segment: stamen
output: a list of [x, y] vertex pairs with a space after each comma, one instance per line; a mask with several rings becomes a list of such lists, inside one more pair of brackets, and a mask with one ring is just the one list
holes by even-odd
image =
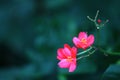
[[70, 62], [74, 59], [70, 56], [68, 56], [67, 59], [68, 62]]
[[84, 38], [82, 38], [81, 41], [82, 43], [87, 44], [87, 40]]

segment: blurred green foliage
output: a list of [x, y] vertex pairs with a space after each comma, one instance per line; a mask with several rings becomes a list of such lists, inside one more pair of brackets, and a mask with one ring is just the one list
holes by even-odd
[[[1, 0], [0, 3], [0, 80], [120, 80], [120, 35], [119, 37], [120, 31], [120, 11], [119, 7], [120, 3], [120, 0]], [[96, 29], [93, 23], [88, 20], [86, 16], [94, 17], [97, 10], [100, 10], [99, 18], [103, 21], [109, 18], [109, 22], [100, 30], [100, 47], [106, 51], [107, 56], [105, 56], [103, 52], [98, 50], [94, 54], [89, 57], [80, 60], [77, 64], [77, 69], [72, 73], [68, 73], [68, 69], [61, 69], [57, 66], [58, 61], [56, 58], [58, 48], [63, 47], [64, 44], [67, 43], [73, 46], [72, 39], [75, 35], [76, 37], [80, 31], [85, 31], [89, 34], [94, 34], [96, 38]], [[94, 45], [96, 45], [96, 39]]]

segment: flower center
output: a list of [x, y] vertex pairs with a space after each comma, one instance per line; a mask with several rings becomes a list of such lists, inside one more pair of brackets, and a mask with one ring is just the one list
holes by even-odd
[[87, 44], [87, 40], [84, 38], [82, 38], [81, 41], [82, 43]]
[[68, 56], [67, 59], [68, 62], [70, 62], [74, 59], [70, 56]]

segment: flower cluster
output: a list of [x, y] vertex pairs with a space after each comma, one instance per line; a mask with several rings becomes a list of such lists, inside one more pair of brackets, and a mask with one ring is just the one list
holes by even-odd
[[[90, 35], [88, 36], [86, 32], [80, 32], [78, 36], [79, 37], [73, 37], [73, 42], [75, 46], [71, 47], [67, 44], [64, 45], [64, 48], [59, 48], [57, 51], [57, 59], [61, 61], [58, 63], [58, 66], [61, 68], [69, 68], [69, 72], [73, 72], [76, 68], [77, 63], [76, 61], [82, 58], [87, 57], [92, 54], [96, 51], [96, 48], [91, 45], [94, 43], [94, 35]], [[103, 20], [97, 19], [99, 12], [99, 10], [97, 10], [97, 12], [93, 20], [91, 17], [87, 16], [88, 19], [92, 22], [93, 22], [98, 32], [109, 20], [104, 21], [106, 22], [101, 21]], [[78, 53], [77, 50], [78, 49], [83, 49], [83, 51]], [[98, 49], [100, 50], [105, 53], [106, 52], [102, 49]], [[82, 55], [88, 52], [90, 54], [84, 55]], [[97, 37], [99, 37], [98, 35]]]
[[91, 46], [94, 42], [94, 35], [90, 35], [88, 36], [86, 32], [80, 32], [78, 36], [79, 37], [73, 37], [73, 42], [75, 46], [71, 47], [67, 44], [64, 44], [64, 48], [59, 48], [57, 51], [57, 59], [61, 61], [58, 63], [58, 66], [61, 68], [69, 68], [69, 72], [73, 72], [76, 68], [77, 63], [76, 65], [77, 57], [76, 59], [77, 55], [76, 57], [77, 53], [77, 48], [81, 48], [81, 49], [85, 50]]

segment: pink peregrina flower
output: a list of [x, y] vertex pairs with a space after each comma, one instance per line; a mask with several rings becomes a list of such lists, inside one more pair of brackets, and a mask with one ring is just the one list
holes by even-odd
[[73, 39], [73, 43], [74, 43], [76, 47], [80, 48], [85, 49], [89, 47], [93, 44], [94, 40], [94, 35], [89, 35], [88, 37], [86, 32], [80, 32], [77, 39], [77, 37], [74, 37]]
[[60, 61], [58, 64], [60, 68], [69, 68], [69, 72], [73, 72], [76, 68], [76, 58], [77, 48], [73, 47], [71, 48], [67, 43], [66, 45], [65, 43], [64, 48], [59, 48], [57, 51], [57, 59], [61, 60]]

